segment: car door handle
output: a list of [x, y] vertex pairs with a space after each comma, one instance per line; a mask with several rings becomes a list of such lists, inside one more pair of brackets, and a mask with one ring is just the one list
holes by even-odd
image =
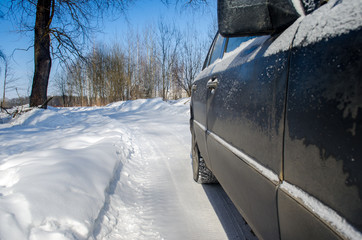
[[218, 85], [218, 83], [219, 83], [217, 78], [213, 78], [215, 79], [211, 79], [207, 82], [206, 87], [210, 89], [216, 89]]

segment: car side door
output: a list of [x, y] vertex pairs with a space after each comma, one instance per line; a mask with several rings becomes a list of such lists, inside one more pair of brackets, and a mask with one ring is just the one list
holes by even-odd
[[224, 51], [224, 39], [220, 34], [216, 34], [204, 63], [203, 69], [196, 79], [192, 87], [191, 115], [191, 119], [190, 123], [192, 127], [191, 131], [193, 132], [195, 138], [195, 142], [197, 142], [199, 150], [208, 167], [210, 167], [211, 164], [208, 157], [206, 144], [207, 114], [207, 84], [211, 77], [212, 68], [208, 68], [208, 66], [216, 61], [221, 58]]
[[[236, 206], [253, 229], [257, 229], [257, 236], [266, 239], [279, 239], [276, 194], [279, 181], [282, 177], [282, 162], [284, 122], [288, 69], [289, 49], [293, 36], [293, 31], [291, 34], [270, 36], [261, 36], [246, 40], [234, 51], [225, 54], [224, 58], [214, 65], [210, 80], [215, 84], [210, 84], [207, 94], [207, 148], [213, 172]], [[285, 45], [280, 51], [274, 51], [276, 44], [280, 50], [280, 43]], [[229, 42], [234, 40], [230, 37]]]
[[[356, 239], [361, 237], [360, 233], [353, 234], [358, 231], [362, 232], [362, 94], [362, 21], [360, 17], [362, 6], [361, 1], [353, 0], [345, 2], [341, 1], [326, 4], [312, 14], [305, 17], [301, 23], [293, 44], [291, 58], [286, 119], [285, 144], [285, 158], [284, 162], [285, 180], [279, 192], [279, 212], [282, 238], [289, 238], [297, 235], [301, 239], [315, 238], [322, 239], [334, 239], [336, 232], [341, 238]], [[300, 216], [295, 219], [294, 215]]]

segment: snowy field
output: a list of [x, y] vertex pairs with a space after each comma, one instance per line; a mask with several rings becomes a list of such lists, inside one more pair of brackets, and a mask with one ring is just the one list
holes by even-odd
[[9, 121], [3, 118], [0, 127], [1, 150], [0, 155], [0, 239], [179, 239], [251, 239], [255, 238], [219, 185], [198, 185], [192, 179], [190, 152], [189, 109], [189, 98], [165, 103], [160, 99], [149, 99], [114, 103], [105, 107], [77, 108], [50, 108], [46, 110], [36, 109]]

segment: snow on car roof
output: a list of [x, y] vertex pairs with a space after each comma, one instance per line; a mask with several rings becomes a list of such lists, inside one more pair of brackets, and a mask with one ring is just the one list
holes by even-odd
[[301, 22], [294, 41], [294, 46], [306, 46], [316, 42], [344, 34], [354, 30], [360, 29], [362, 26], [362, 1], [358, 0], [351, 0], [347, 1], [337, 0], [332, 0], [312, 13], [312, 14], [305, 16]]

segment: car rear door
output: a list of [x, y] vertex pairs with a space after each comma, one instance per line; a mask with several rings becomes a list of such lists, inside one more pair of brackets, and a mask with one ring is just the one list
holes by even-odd
[[207, 94], [207, 148], [213, 172], [221, 184], [253, 229], [258, 229], [257, 235], [265, 239], [279, 239], [276, 195], [279, 177], [282, 178], [282, 161], [284, 121], [289, 53], [289, 49], [295, 28], [280, 36], [264, 36], [248, 39], [235, 50], [225, 54], [222, 60], [214, 65], [210, 76]]
[[[329, 3], [307, 17], [302, 21], [293, 44], [288, 91], [285, 139], [285, 160], [284, 164], [285, 180], [279, 193], [279, 213], [281, 225], [281, 234], [286, 238], [297, 235], [303, 240], [312, 237], [322, 239], [333, 239], [330, 235], [334, 231], [344, 238], [358, 238], [362, 235], [353, 235], [353, 227], [362, 233], [362, 77], [362, 26], [361, 13], [362, 5], [361, 1], [340, 1], [333, 4]], [[321, 228], [334, 230], [321, 232]], [[296, 214], [300, 215], [297, 219], [292, 216]]]

